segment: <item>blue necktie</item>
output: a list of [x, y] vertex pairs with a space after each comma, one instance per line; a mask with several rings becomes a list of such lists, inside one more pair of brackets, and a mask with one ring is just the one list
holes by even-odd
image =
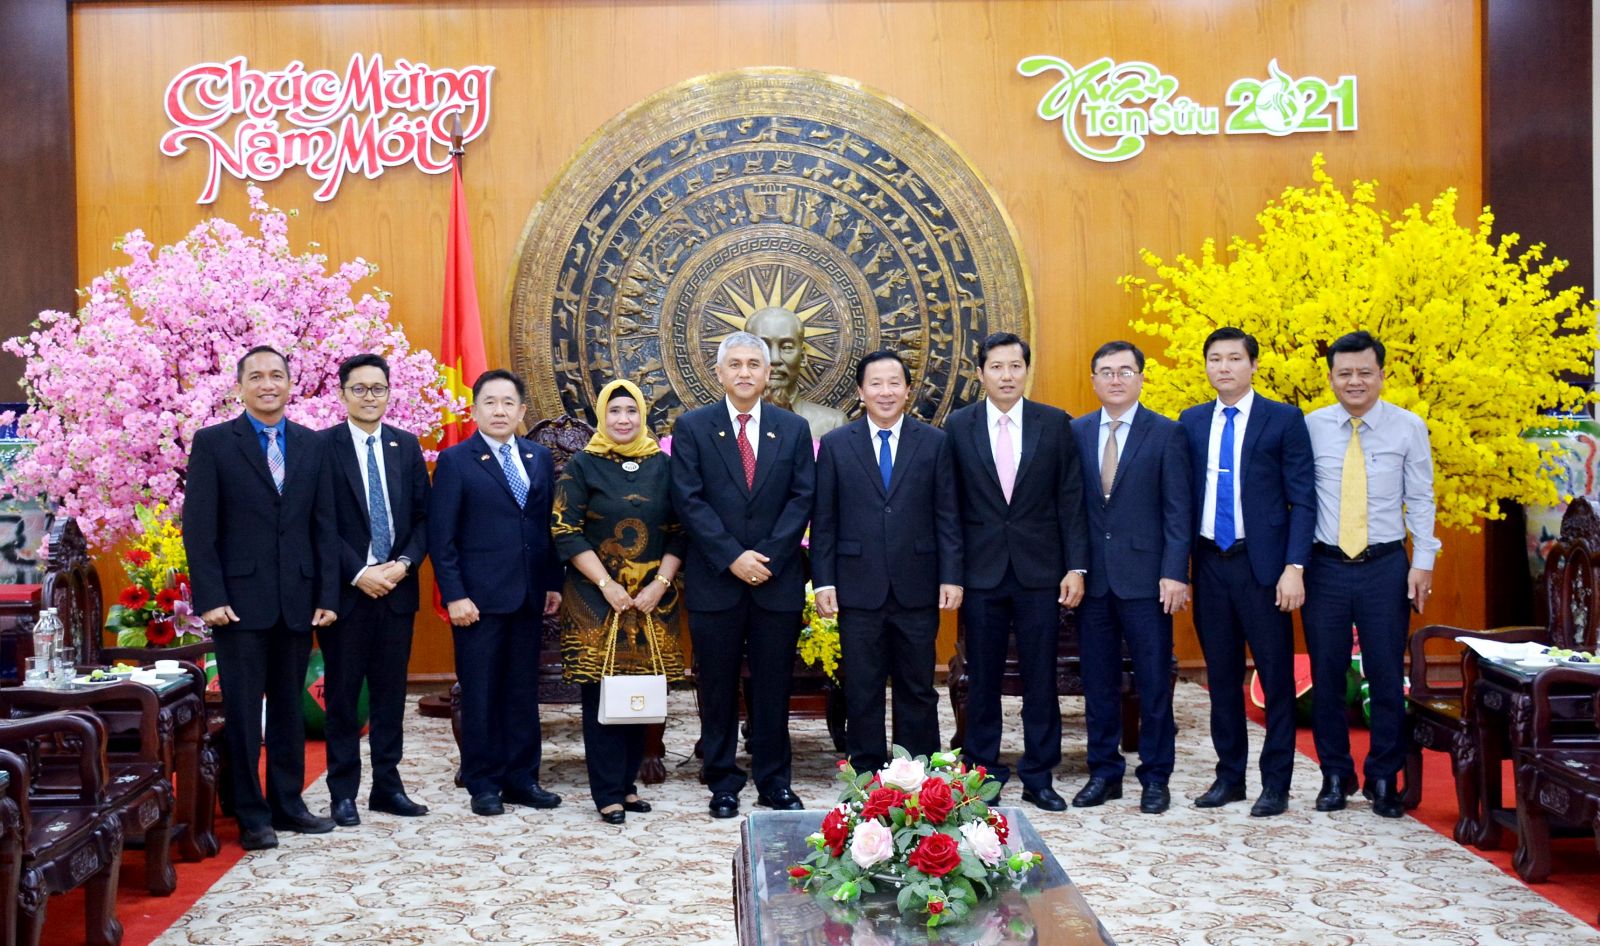
[[1214, 541], [1219, 548], [1225, 551], [1235, 542], [1234, 479], [1234, 455], [1235, 431], [1234, 420], [1240, 409], [1234, 407], [1224, 407], [1225, 421], [1220, 440], [1216, 494], [1216, 508], [1214, 528]]
[[881, 442], [879, 453], [879, 467], [884, 489], [887, 494], [890, 486], [893, 462], [890, 446], [891, 430], [879, 430], [877, 434]]
[[503, 444], [500, 448], [500, 457], [502, 469], [510, 488], [519, 507], [525, 507], [528, 489], [527, 485], [524, 481], [512, 453], [512, 448], [510, 444]]
[[379, 563], [388, 562], [392, 544], [385, 494], [374, 449], [376, 436], [370, 434], [366, 439], [366, 457], [369, 517], [372, 555]]

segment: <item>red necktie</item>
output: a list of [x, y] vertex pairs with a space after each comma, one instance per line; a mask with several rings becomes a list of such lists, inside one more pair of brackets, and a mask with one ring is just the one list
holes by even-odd
[[747, 484], [747, 489], [752, 489], [755, 476], [756, 464], [755, 454], [747, 435], [746, 426], [751, 418], [751, 414], [738, 414], [737, 418], [740, 425], [736, 440]]

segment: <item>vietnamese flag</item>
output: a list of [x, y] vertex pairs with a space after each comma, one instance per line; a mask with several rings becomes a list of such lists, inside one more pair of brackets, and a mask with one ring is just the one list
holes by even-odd
[[[453, 397], [463, 399], [470, 408], [472, 383], [487, 369], [487, 364], [475, 282], [473, 255], [459, 156], [454, 161], [452, 197], [446, 252], [442, 322], [441, 360], [447, 392]], [[473, 435], [476, 428], [470, 417], [459, 417], [447, 411], [439, 445], [440, 450], [458, 443]]]

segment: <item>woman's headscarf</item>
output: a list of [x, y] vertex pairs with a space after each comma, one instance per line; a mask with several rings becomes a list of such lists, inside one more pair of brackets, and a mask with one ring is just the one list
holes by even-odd
[[[612, 455], [636, 459], [641, 459], [660, 452], [660, 448], [647, 426], [648, 405], [638, 387], [629, 380], [617, 379], [604, 386], [599, 393], [596, 402], [597, 423], [595, 432], [585, 448], [585, 452], [603, 456]], [[618, 443], [609, 436], [606, 429], [606, 416], [610, 400], [617, 396], [631, 397], [639, 409], [639, 431], [637, 437], [626, 443]]]

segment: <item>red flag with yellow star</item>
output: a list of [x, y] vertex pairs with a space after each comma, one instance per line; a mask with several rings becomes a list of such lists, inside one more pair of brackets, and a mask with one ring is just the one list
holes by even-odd
[[[441, 361], [447, 392], [471, 406], [471, 385], [487, 368], [487, 363], [475, 281], [473, 255], [459, 156], [454, 161], [451, 208], [447, 240], [442, 317]], [[472, 435], [476, 428], [470, 417], [447, 413], [439, 445], [440, 449], [459, 443]]]

